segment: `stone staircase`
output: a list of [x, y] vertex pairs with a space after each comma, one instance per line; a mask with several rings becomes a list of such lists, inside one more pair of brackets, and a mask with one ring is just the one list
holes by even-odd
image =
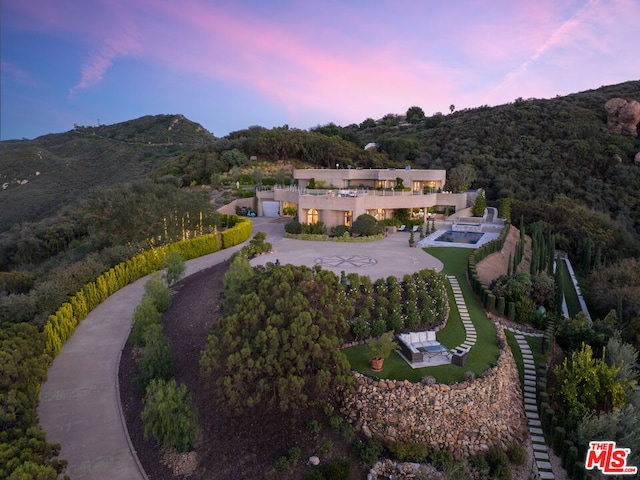
[[544, 437], [536, 400], [537, 394], [536, 385], [537, 385], [535, 364], [531, 350], [524, 334], [514, 331], [514, 336], [520, 349], [524, 366], [524, 386], [523, 388], [525, 413], [532, 442], [534, 458], [538, 471], [538, 478], [543, 479], [554, 479], [551, 463]]
[[450, 350], [452, 354], [462, 351], [470, 351], [475, 344], [477, 339], [477, 336], [475, 328], [471, 320], [464, 298], [463, 294], [456, 277], [454, 276], [447, 276], [452, 289], [456, 305], [460, 315], [465, 331], [465, 341], [458, 346]]

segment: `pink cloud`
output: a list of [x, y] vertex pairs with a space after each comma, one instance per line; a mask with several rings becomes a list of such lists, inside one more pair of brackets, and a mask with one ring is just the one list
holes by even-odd
[[112, 66], [114, 61], [118, 58], [137, 53], [140, 51], [140, 44], [134, 38], [124, 33], [123, 35], [115, 36], [106, 40], [99, 53], [95, 55], [90, 59], [82, 70], [80, 81], [70, 89], [69, 96], [73, 96], [81, 90], [92, 87], [100, 83], [108, 69]]
[[424, 102], [431, 96], [449, 96], [453, 86], [449, 79], [451, 71], [424, 60], [417, 60], [405, 49], [401, 41], [392, 41], [382, 45], [341, 34], [335, 30], [327, 34], [323, 27], [310, 22], [295, 28], [264, 21], [245, 11], [221, 10], [195, 2], [158, 4], [154, 2], [156, 12], [161, 11], [161, 18], [172, 18], [172, 29], [168, 34], [162, 21], [147, 31], [146, 45], [149, 55], [153, 55], [158, 61], [175, 69], [191, 71], [202, 76], [238, 83], [259, 92], [274, 103], [283, 106], [293, 115], [304, 109], [331, 110], [338, 114], [353, 116], [355, 110], [383, 114], [397, 109], [399, 104], [404, 108]]

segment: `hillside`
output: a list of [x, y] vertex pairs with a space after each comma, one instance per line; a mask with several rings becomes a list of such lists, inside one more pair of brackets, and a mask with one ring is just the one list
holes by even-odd
[[8, 230], [15, 222], [37, 221], [55, 214], [63, 207], [74, 203], [88, 191], [98, 186], [106, 186], [146, 177], [153, 171], [170, 159], [201, 144], [214, 140], [213, 135], [197, 124], [180, 115], [156, 115], [116, 124], [93, 127], [76, 126], [73, 130], [64, 133], [47, 135], [30, 140], [0, 142], [0, 232]]
[[404, 123], [404, 117], [391, 117], [366, 128], [351, 126], [346, 128], [357, 134], [364, 143], [377, 142], [381, 150], [398, 162], [411, 163], [422, 168], [445, 168], [449, 171], [463, 164], [472, 166], [475, 172], [472, 188], [486, 188], [489, 200], [509, 197], [521, 201], [548, 202], [561, 193], [596, 210], [608, 213], [636, 235], [640, 234], [640, 203], [637, 196], [640, 186], [640, 166], [634, 164], [634, 157], [640, 150], [640, 139], [609, 132], [604, 106], [607, 101], [617, 97], [640, 100], [640, 81], [634, 81], [551, 99], [518, 99], [511, 104], [462, 110], [448, 115], [435, 115], [413, 124]]

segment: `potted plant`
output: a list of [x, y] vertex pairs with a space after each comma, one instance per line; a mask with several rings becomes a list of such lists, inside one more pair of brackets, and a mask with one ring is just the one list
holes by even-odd
[[379, 337], [370, 339], [367, 345], [370, 356], [371, 367], [374, 372], [379, 372], [383, 370], [384, 358], [389, 356], [392, 350], [398, 348], [398, 346], [394, 340], [394, 333], [390, 331], [385, 333], [384, 333]]
[[411, 247], [415, 247], [415, 244], [414, 233], [415, 232], [411, 231], [409, 241], [409, 246]]

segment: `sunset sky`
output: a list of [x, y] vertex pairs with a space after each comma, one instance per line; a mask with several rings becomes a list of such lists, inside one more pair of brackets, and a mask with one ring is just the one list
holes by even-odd
[[181, 113], [219, 136], [257, 124], [269, 128], [285, 124], [304, 129], [332, 122], [343, 126], [390, 113], [404, 114], [410, 106], [420, 106], [428, 116], [436, 112], [448, 113], [450, 104], [459, 109], [508, 103], [519, 97], [549, 98], [640, 78], [638, 29], [640, 25], [640, 0], [350, 0], [253, 0], [1, 0], [1, 139], [32, 138], [45, 134], [67, 131], [78, 125], [112, 124], [146, 115]]

